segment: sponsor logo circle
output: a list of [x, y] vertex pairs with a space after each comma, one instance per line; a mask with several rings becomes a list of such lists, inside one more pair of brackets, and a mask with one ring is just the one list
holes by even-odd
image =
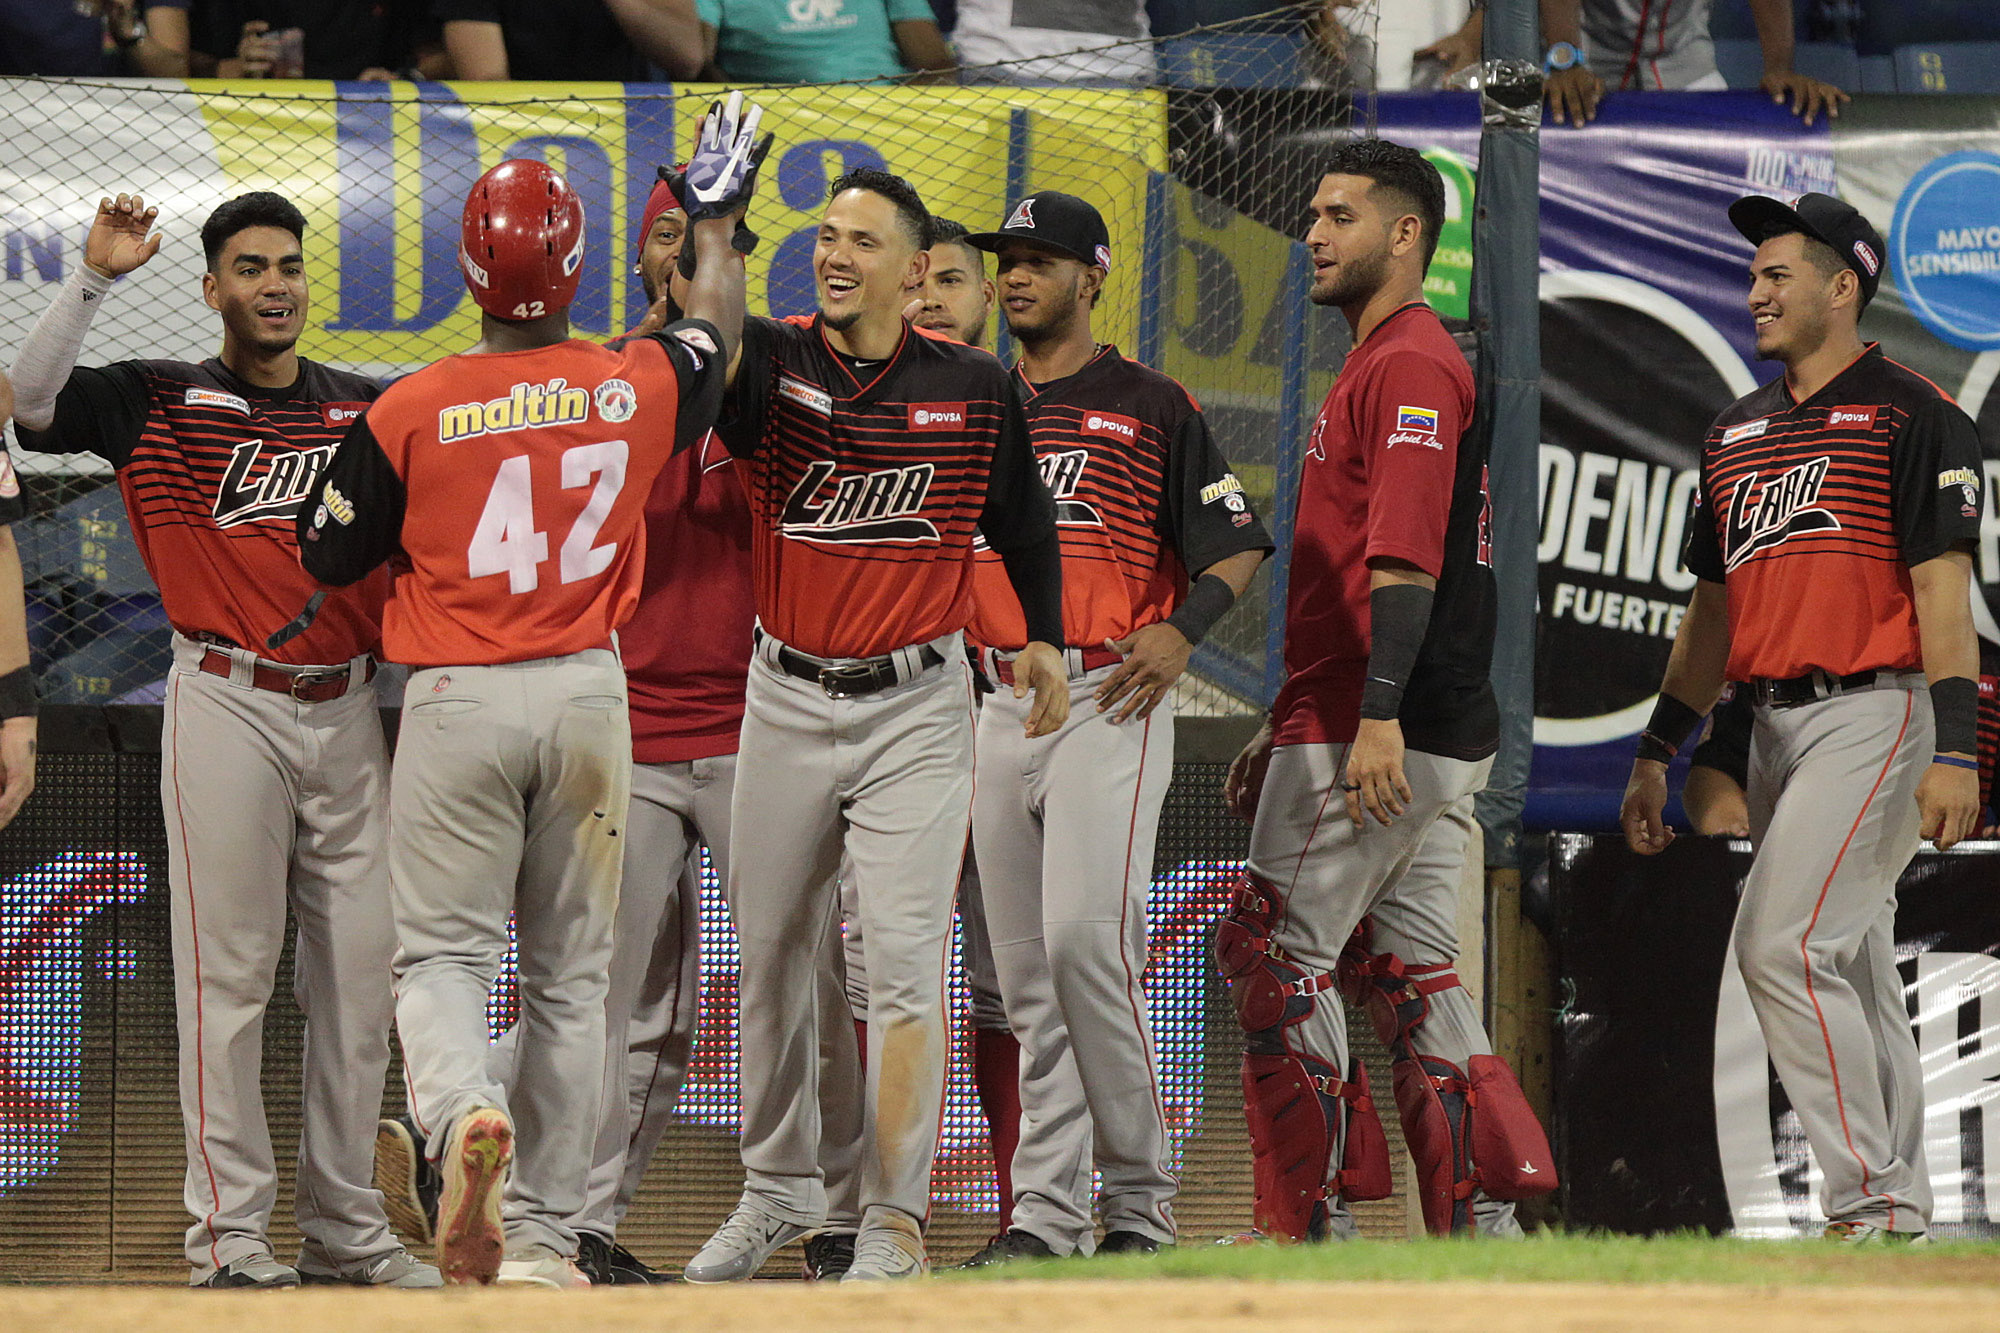
[[602, 382], [595, 392], [595, 404], [601, 418], [608, 422], [621, 423], [631, 418], [636, 409], [636, 391], [628, 382], [615, 378]]
[[1941, 155], [1913, 175], [1898, 201], [1889, 239], [1896, 286], [1926, 329], [1955, 346], [1975, 350], [2000, 349], [2000, 225], [1996, 225], [1993, 201], [2000, 193], [2000, 153], [1974, 150]]

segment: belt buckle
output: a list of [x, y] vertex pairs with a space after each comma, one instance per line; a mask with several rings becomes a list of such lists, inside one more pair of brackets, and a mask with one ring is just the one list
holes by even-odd
[[288, 691], [295, 701], [310, 702], [300, 692], [302, 688], [314, 688], [331, 682], [348, 674], [344, 671], [338, 673], [320, 672], [302, 672], [291, 675]]
[[[856, 697], [865, 692], [872, 683], [874, 674], [872, 668], [858, 667], [837, 667], [829, 666], [820, 668], [818, 682], [828, 698], [838, 700]], [[846, 688], [846, 682], [854, 682], [862, 687], [853, 689]]]

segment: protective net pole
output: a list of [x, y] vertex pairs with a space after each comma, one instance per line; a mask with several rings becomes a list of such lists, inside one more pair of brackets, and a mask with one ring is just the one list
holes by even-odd
[[1533, 746], [1533, 698], [1538, 506], [1536, 469], [1540, 430], [1538, 135], [1541, 75], [1536, 0], [1490, 0], [1485, 23], [1479, 194], [1474, 225], [1473, 317], [1479, 332], [1478, 384], [1483, 415], [1490, 424], [1490, 487], [1498, 620], [1492, 675], [1502, 722], [1500, 747], [1491, 776], [1476, 805], [1488, 866], [1519, 867], [1522, 816]]

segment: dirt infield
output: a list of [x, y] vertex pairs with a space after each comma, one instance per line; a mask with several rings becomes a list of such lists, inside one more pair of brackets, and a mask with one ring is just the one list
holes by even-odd
[[252, 1295], [149, 1288], [0, 1288], [0, 1326], [6, 1329], [170, 1333], [327, 1333], [420, 1326], [428, 1333], [557, 1333], [571, 1329], [608, 1333], [689, 1329], [709, 1333], [886, 1333], [934, 1329], [960, 1333], [1204, 1333], [1219, 1330], [1318, 1333], [1354, 1319], [1440, 1333], [1541, 1333], [1755, 1329], [1759, 1332], [1898, 1325], [1938, 1333], [2000, 1328], [2000, 1293], [1989, 1287], [1578, 1285], [1539, 1283], [1337, 1283], [1214, 1281], [1056, 1282], [932, 1282], [880, 1287], [814, 1288], [776, 1281], [722, 1289], [680, 1287], [576, 1293], [473, 1291], [403, 1293], [308, 1290]]

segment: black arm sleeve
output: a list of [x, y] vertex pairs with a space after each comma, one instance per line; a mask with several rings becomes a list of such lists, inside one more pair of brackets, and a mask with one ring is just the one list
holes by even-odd
[[1688, 571], [1699, 578], [1718, 583], [1725, 582], [1725, 570], [1714, 518], [1707, 499], [1704, 482], [1697, 485], [1686, 522], [1683, 562]]
[[727, 369], [721, 350], [723, 340], [719, 330], [705, 320], [685, 319], [675, 322], [651, 335], [667, 352], [678, 377], [680, 393], [676, 430], [675, 453], [698, 442], [715, 424], [723, 403]]
[[1203, 414], [1195, 410], [1182, 420], [1169, 445], [1166, 484], [1162, 489], [1158, 531], [1175, 549], [1191, 580], [1221, 560], [1248, 550], [1273, 551], [1274, 543], [1251, 507], [1241, 484], [1213, 442]]
[[1023, 609], [1029, 639], [1064, 648], [1062, 610], [1062, 569], [1053, 498], [1042, 481], [1018, 395], [1010, 384], [1003, 392], [1001, 432], [994, 451], [979, 529], [990, 547], [999, 553]]
[[1982, 457], [1976, 426], [1962, 410], [1938, 396], [1923, 401], [1907, 418], [1892, 450], [1892, 509], [1903, 560], [1910, 567], [1944, 554], [1959, 544], [1978, 540], [1982, 500]]
[[145, 372], [138, 362], [122, 362], [99, 368], [75, 368], [57, 398], [53, 422], [48, 430], [39, 432], [17, 427], [18, 442], [25, 451], [41, 453], [91, 453], [119, 468], [125, 466], [140, 439], [148, 413], [148, 397]]
[[318, 581], [335, 587], [355, 583], [398, 552], [406, 502], [406, 488], [383, 452], [365, 414], [351, 425], [323, 475], [317, 496], [309, 496], [296, 521], [301, 565]]
[[739, 458], [752, 458], [759, 450], [767, 416], [767, 404], [776, 387], [771, 365], [778, 331], [773, 322], [753, 315], [744, 320], [737, 373], [723, 400], [715, 429], [732, 455]]

